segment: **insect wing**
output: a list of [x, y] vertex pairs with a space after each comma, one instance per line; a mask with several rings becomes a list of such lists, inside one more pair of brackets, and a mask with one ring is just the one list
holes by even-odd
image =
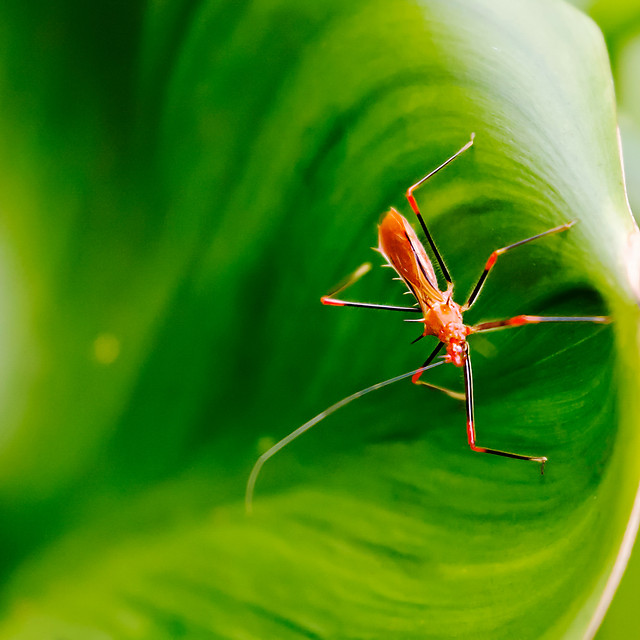
[[434, 303], [444, 302], [444, 296], [438, 287], [437, 280], [433, 266], [415, 232], [406, 219], [394, 209], [391, 209], [382, 222], [379, 228], [379, 250], [388, 262], [405, 282], [413, 294], [420, 303], [429, 307]]

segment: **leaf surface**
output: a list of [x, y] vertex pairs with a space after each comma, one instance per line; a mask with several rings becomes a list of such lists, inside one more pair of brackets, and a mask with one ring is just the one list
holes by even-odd
[[[15, 332], [4, 367], [20, 375], [6, 383], [6, 436], [0, 455], [6, 576], [0, 637], [15, 638], [337, 638], [580, 638], [594, 634], [631, 512], [640, 474], [638, 453], [637, 232], [625, 200], [609, 66], [600, 32], [586, 17], [564, 3], [535, 0], [450, 0], [326, 3], [259, 0], [249, 3], [151, 3], [138, 17], [119, 67], [133, 69], [131, 84], [104, 68], [77, 64], [74, 86], [86, 91], [84, 137], [69, 137], [70, 124], [53, 107], [61, 82], [31, 90], [30, 98], [48, 116], [30, 115], [49, 135], [27, 137], [17, 93], [4, 109], [3, 138], [15, 140], [17, 163], [2, 151], [8, 241], [21, 275], [6, 322]], [[464, 409], [459, 402], [406, 382], [368, 396], [330, 418], [268, 463], [258, 482], [254, 518], [243, 515], [242, 498], [248, 471], [263, 448], [353, 390], [418, 367], [431, 350], [398, 315], [319, 306], [318, 297], [372, 254], [378, 217], [393, 203], [409, 215], [402, 192], [464, 143], [475, 132], [475, 147], [417, 192], [419, 203], [456, 282], [456, 300], [464, 301], [492, 250], [576, 218], [580, 222], [569, 231], [528, 245], [501, 258], [467, 320], [472, 323], [520, 314], [573, 315], [611, 314], [612, 325], [543, 325], [476, 336], [473, 347], [479, 444], [549, 457], [544, 477], [534, 464], [473, 454], [466, 445]], [[3, 77], [6, 83], [35, 26], [70, 27], [68, 15], [37, 16], [17, 8], [6, 12], [15, 36]], [[354, 288], [354, 298], [372, 302], [407, 303], [385, 270], [378, 269]], [[61, 38], [30, 59], [35, 74], [78, 54]], [[85, 38], [84, 46], [103, 61], [109, 39]], [[442, 367], [433, 380], [460, 387], [459, 372]], [[126, 102], [116, 109], [112, 91]]]

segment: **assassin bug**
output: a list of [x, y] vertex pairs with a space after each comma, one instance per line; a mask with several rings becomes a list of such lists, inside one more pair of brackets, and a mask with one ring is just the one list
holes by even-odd
[[[470, 140], [448, 159], [408, 189], [406, 197], [419, 222], [446, 282], [446, 290], [440, 290], [433, 266], [415, 232], [407, 220], [394, 207], [389, 210], [379, 226], [379, 245], [377, 249], [417, 301], [417, 306], [407, 307], [347, 301], [334, 297], [353, 284], [371, 268], [367, 262], [349, 276], [345, 282], [329, 294], [320, 298], [324, 305], [356, 307], [423, 314], [420, 319], [408, 321], [424, 323], [424, 331], [414, 342], [428, 335], [437, 337], [439, 342], [421, 368], [369, 387], [343, 399], [291, 433], [260, 456], [253, 468], [248, 481], [246, 493], [246, 508], [250, 513], [256, 479], [264, 463], [282, 448], [330, 414], [359, 397], [410, 376], [414, 384], [420, 384], [442, 391], [455, 398], [465, 399], [468, 443], [472, 451], [539, 463], [542, 474], [547, 460], [546, 456], [534, 456], [488, 448], [477, 444], [474, 417], [473, 382], [468, 336], [498, 329], [547, 322], [578, 322], [607, 323], [610, 318], [603, 316], [570, 317], [519, 315], [504, 320], [484, 322], [471, 326], [463, 323], [463, 315], [476, 301], [491, 270], [500, 256], [514, 248], [546, 236], [568, 230], [578, 221], [574, 220], [493, 251], [486, 262], [484, 270], [466, 302], [462, 306], [453, 300], [453, 281], [421, 214], [414, 195], [415, 190], [473, 145], [475, 134], [471, 134]], [[420, 380], [424, 371], [448, 362], [464, 370], [464, 395]], [[439, 362], [432, 363], [444, 347], [445, 353]]]

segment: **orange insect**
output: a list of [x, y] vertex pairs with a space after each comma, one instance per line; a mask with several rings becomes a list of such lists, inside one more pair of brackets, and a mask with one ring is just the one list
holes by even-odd
[[[473, 133], [469, 142], [439, 166], [409, 188], [406, 193], [409, 204], [415, 213], [447, 284], [446, 291], [440, 289], [433, 266], [415, 232], [406, 219], [394, 207], [389, 210], [379, 227], [379, 251], [405, 284], [417, 301], [417, 306], [407, 307], [346, 301], [333, 297], [355, 282], [371, 268], [369, 264], [363, 265], [350, 276], [345, 283], [328, 295], [321, 298], [323, 304], [416, 313], [421, 313], [422, 317], [415, 321], [424, 323], [424, 331], [415, 342], [426, 335], [433, 335], [440, 341], [421, 368], [369, 387], [343, 399], [291, 433], [260, 456], [253, 468], [248, 481], [246, 495], [247, 512], [251, 510], [255, 482], [264, 463], [278, 451], [330, 414], [363, 395], [410, 376], [414, 384], [422, 384], [442, 391], [453, 397], [464, 399], [466, 404], [468, 444], [473, 451], [540, 463], [542, 472], [548, 458], [504, 451], [480, 446], [476, 443], [471, 358], [467, 339], [469, 335], [505, 328], [545, 322], [581, 322], [606, 323], [610, 319], [604, 316], [570, 317], [520, 315], [503, 320], [486, 322], [471, 326], [464, 324], [463, 315], [476, 301], [488, 275], [499, 257], [509, 250], [542, 237], [567, 230], [575, 224], [575, 220], [498, 249], [492, 252], [479, 279], [466, 302], [462, 306], [453, 300], [454, 284], [417, 205], [414, 191], [474, 144]], [[424, 371], [448, 362], [464, 370], [464, 395], [425, 382], [420, 379]], [[446, 353], [437, 364], [433, 362], [444, 347]]]

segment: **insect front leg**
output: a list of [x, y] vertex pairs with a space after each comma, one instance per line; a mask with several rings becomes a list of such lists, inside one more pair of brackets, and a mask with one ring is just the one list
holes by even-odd
[[[258, 477], [265, 463], [278, 452], [330, 415], [357, 399], [375, 391], [409, 377], [424, 372], [424, 367], [420, 369], [399, 375], [356, 392], [332, 405], [290, 433], [262, 454], [254, 464], [248, 478], [245, 493], [245, 506], [247, 514], [251, 514], [253, 506], [253, 498]], [[427, 367], [432, 369], [445, 363], [441, 361]]]
[[[465, 394], [451, 390], [441, 386], [426, 382], [420, 379], [423, 372], [422, 370], [413, 376], [412, 381], [415, 384], [421, 385], [444, 393], [454, 399], [463, 401], [465, 398]], [[425, 367], [431, 363], [444, 346], [444, 343], [440, 342], [439, 343], [422, 366]]]
[[434, 390], [442, 392], [451, 398], [457, 400], [461, 401], [465, 401], [466, 395], [462, 392], [456, 391], [437, 385], [426, 382], [422, 380], [417, 380], [415, 383], [426, 387]]
[[[433, 361], [444, 346], [444, 343], [440, 342], [439, 343], [423, 364], [422, 367], [427, 367]], [[420, 381], [419, 379], [423, 372], [424, 371], [420, 370], [412, 377], [412, 382], [417, 385]]]

